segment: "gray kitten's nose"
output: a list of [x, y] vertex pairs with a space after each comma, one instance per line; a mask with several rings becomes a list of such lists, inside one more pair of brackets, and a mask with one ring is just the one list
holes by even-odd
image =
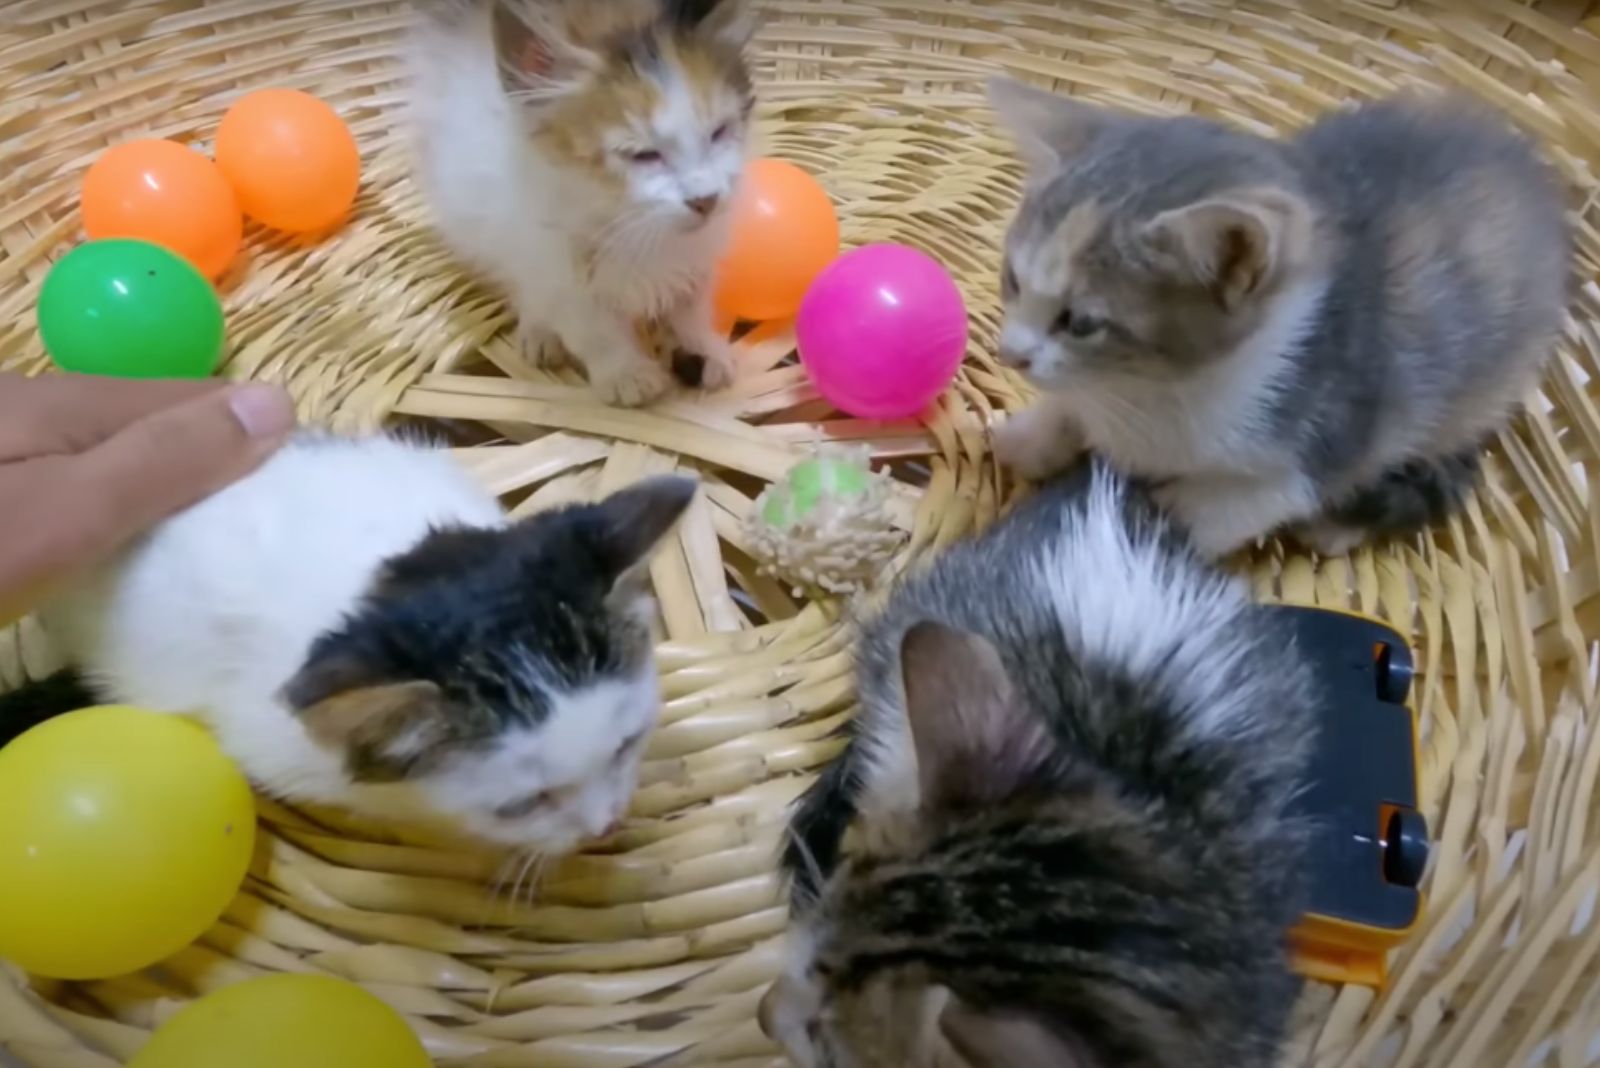
[[1001, 362], [1005, 365], [1026, 373], [1030, 368], [1032, 361], [1030, 352], [1002, 345], [999, 350], [998, 355]]
[[720, 196], [715, 194], [686, 198], [684, 202], [687, 207], [702, 217], [707, 217], [715, 210], [720, 201]]

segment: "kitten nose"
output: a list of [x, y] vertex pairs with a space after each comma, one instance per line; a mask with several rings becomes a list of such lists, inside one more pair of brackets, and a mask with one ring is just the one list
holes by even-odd
[[1001, 362], [1007, 366], [1011, 367], [1023, 372], [1028, 372], [1032, 361], [1030, 353], [1013, 347], [1001, 346], [998, 354]]
[[706, 195], [686, 198], [684, 202], [686, 206], [703, 218], [709, 216], [716, 208], [720, 202], [720, 196], [716, 194]]

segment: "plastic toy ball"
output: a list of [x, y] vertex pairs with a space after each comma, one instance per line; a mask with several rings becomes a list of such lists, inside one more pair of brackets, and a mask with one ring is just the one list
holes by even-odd
[[953, 280], [939, 264], [919, 251], [903, 246], [886, 244], [863, 247], [843, 256], [817, 279], [805, 298], [796, 323], [800, 358], [822, 395], [843, 412], [862, 418], [889, 420], [915, 416], [951, 382], [962, 359], [967, 341], [968, 323], [964, 302]]
[[247, 781], [204, 730], [182, 717], [122, 707], [102, 707], [73, 712], [33, 728], [0, 750], [0, 909], [0, 955], [35, 975], [68, 980], [101, 979], [143, 969], [188, 946], [215, 922], [238, 890], [252, 854], [256, 814]]
[[253, 92], [237, 101], [225, 114], [216, 137], [217, 163], [236, 191], [244, 214], [270, 228], [296, 233], [323, 230], [343, 220], [357, 196], [360, 174], [360, 156], [354, 136], [330, 105], [315, 97], [297, 90], [270, 89]]
[[756, 159], [749, 165], [732, 209], [731, 237], [719, 268], [715, 298], [718, 314], [723, 321], [745, 320], [761, 322], [789, 318], [796, 313], [811, 282], [839, 255], [840, 229], [837, 214], [825, 191], [809, 174], [793, 164], [777, 159]]
[[296, 1068], [431, 1068], [429, 1056], [403, 1019], [383, 1002], [354, 984], [326, 976], [286, 973], [245, 981], [207, 995], [175, 1014], [129, 1062], [129, 1068]]
[[43, 343], [57, 365], [70, 372], [132, 378], [175, 377], [193, 378], [209, 376], [220, 363], [224, 346], [224, 316], [215, 290], [189, 263], [165, 249], [144, 241], [116, 239], [86, 243], [72, 250], [54, 266], [43, 284], [37, 310]]
[[196, 151], [170, 140], [137, 140], [108, 149], [91, 166], [82, 185], [83, 224], [89, 239], [132, 238], [153, 242], [184, 257], [209, 279], [219, 278], [236, 257], [242, 238], [242, 216], [233, 190], [215, 163]]

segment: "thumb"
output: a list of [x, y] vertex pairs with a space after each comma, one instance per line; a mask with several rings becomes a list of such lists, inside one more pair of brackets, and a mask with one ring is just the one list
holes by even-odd
[[296, 423], [293, 407], [286, 393], [274, 385], [246, 384], [207, 393], [140, 419], [77, 458], [74, 465], [89, 490], [99, 495], [118, 531], [111, 535], [119, 540], [136, 536], [161, 520], [205, 498], [254, 470], [284, 443]]

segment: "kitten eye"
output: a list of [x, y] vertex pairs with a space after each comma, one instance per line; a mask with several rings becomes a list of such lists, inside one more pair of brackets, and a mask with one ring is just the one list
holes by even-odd
[[551, 791], [544, 791], [537, 794], [501, 805], [494, 810], [494, 815], [501, 820], [513, 820], [525, 817], [552, 803], [555, 799], [555, 793]]
[[628, 153], [630, 162], [640, 165], [646, 165], [660, 163], [664, 157], [660, 151], [652, 149], [646, 149]]
[[1008, 261], [1003, 267], [1002, 278], [1002, 294], [1007, 297], [1016, 295], [1019, 289], [1018, 282], [1014, 269]]
[[732, 132], [732, 122], [724, 122], [716, 128], [712, 135], [713, 142], [720, 142], [725, 141]]
[[1104, 328], [1104, 321], [1088, 316], [1076, 316], [1068, 328], [1068, 333], [1073, 337], [1082, 339], [1091, 337], [1101, 332]]
[[1070, 308], [1064, 310], [1058, 315], [1052, 327], [1052, 332], [1072, 332], [1075, 321], [1074, 316]]

